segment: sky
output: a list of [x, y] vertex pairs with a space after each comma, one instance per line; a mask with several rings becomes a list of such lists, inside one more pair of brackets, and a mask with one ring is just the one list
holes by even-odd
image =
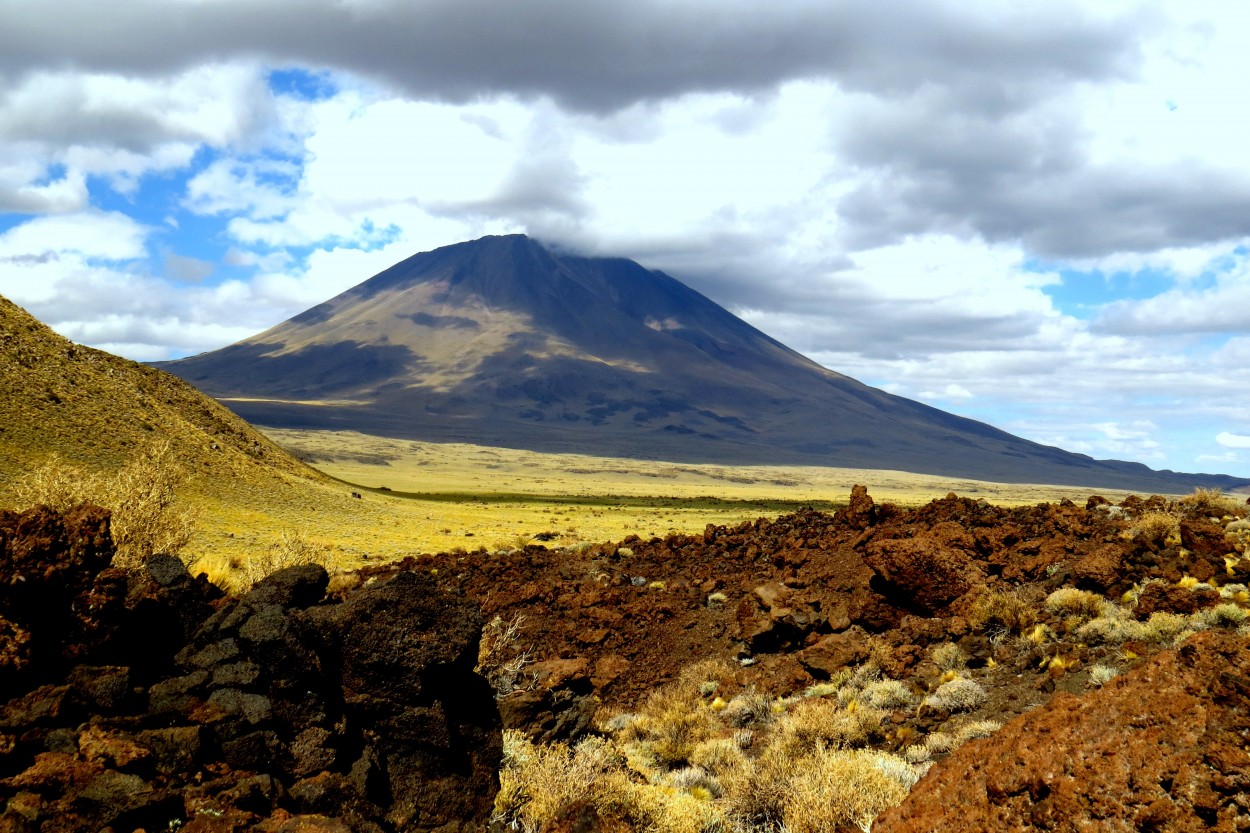
[[859, 381], [1071, 451], [1176, 470], [1250, 475], [1250, 123], [1244, 85], [1250, 74], [1250, 5], [1208, 0], [1018, 0], [630, 0], [0, 0], [0, 292], [71, 339], [138, 360], [171, 359], [218, 348], [268, 328], [415, 253], [489, 234], [522, 232], [574, 253], [628, 257], [676, 277], [798, 351]]

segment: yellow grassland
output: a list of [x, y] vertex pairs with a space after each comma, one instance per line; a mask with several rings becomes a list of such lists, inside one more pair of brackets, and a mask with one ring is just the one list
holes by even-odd
[[[308, 523], [309, 533], [340, 545], [346, 556], [392, 557], [406, 553], [515, 547], [537, 533], [556, 533], [555, 545], [618, 540], [633, 533], [644, 537], [700, 532], [708, 524], [730, 524], [781, 514], [803, 505], [832, 508], [845, 502], [854, 484], [865, 484], [874, 498], [914, 507], [951, 492], [1007, 506], [1068, 499], [1083, 501], [1093, 491], [1081, 488], [991, 483], [897, 472], [818, 467], [698, 465], [534, 452], [460, 444], [396, 440], [351, 432], [266, 430], [271, 440], [344, 484], [330, 507], [305, 506], [308, 515], [294, 514], [291, 521]], [[1124, 493], [1102, 491], [1111, 500]], [[349, 498], [353, 488], [363, 499]]]

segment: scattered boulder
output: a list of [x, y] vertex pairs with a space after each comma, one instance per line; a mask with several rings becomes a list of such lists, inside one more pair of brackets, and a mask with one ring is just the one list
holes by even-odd
[[1138, 619], [1147, 620], [1153, 613], [1160, 612], [1187, 615], [1201, 609], [1214, 606], [1220, 602], [1220, 596], [1217, 590], [1209, 588], [1197, 588], [1191, 589], [1180, 585], [1157, 581], [1148, 583], [1141, 591], [1134, 612]]
[[871, 567], [880, 583], [879, 591], [902, 609], [913, 609], [928, 615], [933, 615], [985, 580], [985, 574], [979, 563], [966, 553], [928, 537], [875, 541], [869, 544], [865, 562]]

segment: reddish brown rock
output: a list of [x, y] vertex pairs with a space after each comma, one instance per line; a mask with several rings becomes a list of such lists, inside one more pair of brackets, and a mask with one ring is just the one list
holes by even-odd
[[814, 676], [827, 679], [844, 668], [856, 665], [866, 660], [870, 653], [871, 644], [866, 634], [857, 627], [843, 632], [829, 635], [802, 651], [797, 655], [800, 662], [806, 670]]
[[877, 508], [866, 487], [862, 485], [853, 485], [851, 495], [845, 514], [848, 522], [857, 528], [861, 529], [870, 525], [876, 520]]
[[911, 608], [930, 614], [937, 612], [975, 586], [984, 582], [985, 576], [979, 564], [967, 554], [928, 537], [878, 541], [869, 544], [866, 562], [883, 582], [883, 594], [904, 609]]
[[932, 768], [901, 805], [882, 814], [873, 828], [876, 833], [906, 833], [979, 830], [994, 831], [1162, 830], [1182, 832], [1245, 830], [1250, 813], [1250, 757], [1242, 750], [1250, 725], [1250, 646], [1235, 634], [1206, 632], [1086, 695], [1057, 694], [1048, 704], [1016, 718], [990, 738], [971, 742]]
[[84, 504], [62, 515], [42, 505], [21, 513], [0, 510], [0, 587], [8, 590], [0, 595], [0, 689], [15, 685], [20, 676], [48, 677], [57, 666], [79, 654], [96, 627], [94, 615], [103, 599], [89, 597], [102, 594], [96, 585], [99, 574], [108, 568], [113, 556], [109, 511]]
[[1073, 567], [1073, 574], [1082, 587], [1102, 592], [1106, 592], [1123, 580], [1125, 557], [1122, 548], [1111, 543], [1100, 547], [1082, 557]]
[[1145, 586], [1138, 599], [1134, 612], [1138, 618], [1144, 620], [1154, 613], [1163, 612], [1189, 615], [1201, 609], [1213, 606], [1219, 603], [1220, 597], [1217, 591], [1205, 588], [1191, 589], [1180, 585], [1163, 582], [1154, 582]]

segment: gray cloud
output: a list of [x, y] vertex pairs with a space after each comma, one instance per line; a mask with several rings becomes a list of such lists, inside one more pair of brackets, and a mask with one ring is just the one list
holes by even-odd
[[1002, 116], [967, 108], [947, 91], [930, 91], [922, 95], [865, 104], [839, 138], [839, 149], [848, 162], [873, 174], [839, 201], [839, 215], [846, 223], [846, 243], [856, 249], [888, 244], [908, 235], [945, 233], [997, 242], [1019, 242], [1038, 256], [1058, 258], [1090, 258], [1117, 252], [1143, 252], [1237, 239], [1250, 235], [1250, 177], [1243, 172], [1220, 170], [1188, 160], [1142, 168], [1091, 164], [1080, 124], [1043, 109]]
[[163, 259], [164, 263], [164, 274], [178, 281], [186, 283], [199, 283], [211, 276], [215, 268], [212, 262], [190, 257], [181, 256], [171, 252], [166, 252]]
[[994, 6], [994, 14], [983, 14], [970, 3], [924, 1], [766, 4], [701, 0], [678, 4], [649, 0], [633, 3], [554, 0], [444, 0], [310, 4], [304, 0], [178, 4], [157, 0], [127, 0], [106, 4], [85, 0], [58, 3], [57, 14], [21, 0], [0, 2], [0, 67], [16, 74], [46, 65], [141, 74], [167, 73], [200, 62], [243, 57], [340, 69], [382, 79], [418, 97], [460, 101], [499, 94], [551, 98], [570, 108], [603, 113], [644, 101], [703, 91], [760, 91], [796, 78], [829, 77], [851, 90], [898, 95], [938, 83], [962, 88], [965, 96], [997, 111], [1016, 109], [1064, 80], [1123, 77], [1134, 72], [1136, 35], [1149, 21], [1140, 16], [1120, 20], [1092, 18], [1075, 5]]

